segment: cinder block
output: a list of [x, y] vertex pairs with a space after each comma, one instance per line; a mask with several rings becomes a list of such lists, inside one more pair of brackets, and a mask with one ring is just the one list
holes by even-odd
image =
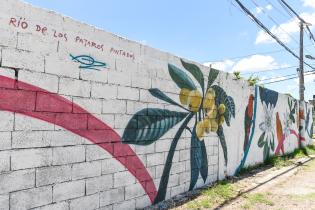
[[46, 166], [48, 166], [52, 164], [52, 149], [50, 148], [40, 148], [38, 149], [27, 149], [12, 151], [11, 156], [11, 166], [12, 170], [16, 170], [30, 168]]
[[127, 86], [130, 86], [131, 84], [131, 75], [130, 73], [114, 71], [110, 70], [112, 71], [108, 71], [108, 83], [111, 84]]
[[138, 74], [132, 74], [132, 82], [131, 86], [136, 88], [149, 89], [151, 88], [151, 78], [147, 77], [142, 76], [144, 75]]
[[58, 76], [41, 73], [26, 71], [20, 70], [18, 76], [19, 81], [22, 81], [33, 85], [41, 88], [48, 91], [53, 93], [57, 93], [58, 92], [58, 88], [59, 78], [57, 77]]
[[67, 182], [54, 185], [53, 188], [53, 201], [56, 202], [70, 199], [84, 196], [85, 192], [85, 182], [84, 180], [81, 180], [77, 181]]
[[68, 77], [72, 78], [79, 79], [79, 65], [71, 59], [70, 55], [66, 56], [62, 55], [53, 54], [46, 56], [45, 57], [45, 72], [51, 74]]
[[40, 72], [44, 72], [44, 57], [38, 53], [23, 51], [14, 49], [6, 48], [2, 50], [2, 66], [7, 67], [26, 69], [33, 71]]
[[91, 96], [95, 98], [110, 99], [115, 99], [117, 96], [117, 86], [113, 85], [106, 84], [100, 83], [92, 83], [91, 92]]
[[93, 210], [99, 208], [99, 194], [96, 194], [88, 196], [78, 198], [70, 201], [70, 210]]
[[3, 46], [15, 48], [17, 44], [17, 32], [12, 31], [10, 30], [0, 29], [0, 46]]
[[22, 131], [12, 132], [12, 148], [27, 148], [42, 147], [46, 147], [50, 145], [50, 143], [49, 139], [43, 137], [43, 132], [41, 131], [29, 131], [25, 130], [27, 131]]
[[108, 174], [115, 173], [120, 171], [124, 171], [125, 169], [125, 167], [119, 162], [113, 158], [109, 159], [106, 159], [102, 161], [102, 174]]
[[0, 173], [7, 171], [11, 170], [10, 169], [10, 151], [1, 151], [0, 154]]
[[13, 130], [14, 120], [14, 114], [9, 112], [0, 111], [0, 119], [3, 119], [0, 122], [0, 131], [11, 131]]
[[137, 183], [132, 185], [126, 186], [125, 191], [125, 199], [127, 200], [135, 198], [140, 197], [146, 194], [144, 191], [144, 190], [141, 184], [139, 183]]
[[101, 174], [101, 161], [94, 161], [92, 162], [86, 162], [77, 164], [73, 164], [72, 169], [72, 180], [74, 180], [86, 178], [100, 176]]
[[[101, 114], [102, 112], [102, 101], [101, 99], [83, 98], [74, 97], [73, 100], [73, 102], [89, 112], [89, 113], [96, 114]], [[82, 110], [78, 109], [77, 110], [75, 106], [73, 109], [74, 114], [75, 113], [85, 113]]]
[[108, 205], [120, 202], [124, 200], [124, 188], [114, 188], [116, 189], [109, 190], [101, 193], [100, 196], [100, 206], [108, 206]]
[[117, 113], [123, 114], [126, 113], [126, 101], [124, 100], [103, 100], [103, 106], [102, 113], [106, 113], [110, 114]]
[[6, 150], [11, 148], [11, 132], [0, 132], [0, 151], [2, 150]]
[[43, 131], [43, 139], [45, 139], [51, 143], [49, 144], [53, 147], [65, 146], [76, 145], [82, 144], [83, 140], [82, 137], [79, 136], [74, 134], [69, 131]]
[[52, 201], [52, 186], [48, 186], [46, 187], [34, 188], [29, 190], [25, 190], [17, 192], [11, 193], [10, 198], [10, 209], [15, 210], [29, 209], [32, 208], [45, 205], [51, 203]]
[[139, 100], [140, 95], [139, 90], [140, 89], [127, 87], [118, 86], [118, 89], [117, 98], [120, 99], [134, 100], [135, 101]]
[[50, 123], [45, 122], [40, 120], [22, 115], [18, 114], [15, 114], [15, 119], [14, 130], [17, 131], [23, 131], [25, 132], [35, 130], [54, 130], [54, 125]]
[[153, 154], [148, 154], [147, 157], [147, 167], [155, 166], [160, 165], [164, 165], [165, 160], [164, 159], [164, 153], [157, 153]]
[[55, 39], [47, 39], [46, 37], [39, 33], [40, 34], [28, 33], [18, 33], [18, 39], [17, 48], [19, 49], [36, 52], [44, 54], [45, 53], [57, 52], [58, 41]]
[[53, 164], [55, 165], [59, 165], [72, 163], [83, 162], [85, 161], [85, 150], [84, 146], [68, 146], [70, 147], [65, 147], [53, 148]]
[[9, 208], [9, 194], [5, 194], [7, 195], [0, 195], [0, 210], [8, 210]]
[[104, 69], [100, 71], [96, 71], [90, 70], [81, 69], [80, 72], [80, 79], [86, 80], [94, 82], [98, 82], [107, 83], [108, 81], [108, 69]]
[[106, 151], [104, 149], [97, 145], [87, 145], [86, 148], [86, 161], [90, 161], [106, 159], [112, 158], [112, 155], [111, 155]]
[[143, 208], [151, 205], [151, 202], [148, 196], [146, 195], [138, 198], [136, 198], [136, 209], [141, 209]]
[[124, 172], [119, 172], [114, 174], [114, 188], [116, 188], [122, 186], [130, 185], [135, 183], [135, 181], [136, 181], [134, 176], [128, 171], [122, 171]]
[[135, 200], [127, 200], [129, 201], [125, 201], [121, 203], [118, 203], [114, 204], [113, 209], [116, 210], [120, 210], [131, 209], [135, 209]]
[[127, 114], [128, 114], [132, 115], [139, 111], [143, 109], [148, 108], [148, 107], [147, 103], [140, 102], [134, 101], [127, 101]]
[[0, 189], [0, 194], [8, 193], [9, 192], [21, 190], [31, 188], [35, 186], [35, 170], [21, 170], [17, 171], [14, 171], [1, 174], [0, 175], [0, 184], [1, 182]]
[[69, 210], [69, 203], [67, 202], [58, 202], [60, 203], [56, 203], [48, 205], [47, 205], [40, 207], [32, 209], [33, 210]]
[[59, 94], [74, 96], [86, 97], [90, 97], [91, 86], [90, 83], [91, 82], [79, 80], [67, 78], [60, 78], [59, 89]]
[[41, 168], [36, 169], [36, 186], [41, 186], [53, 184], [63, 182], [70, 181], [71, 179], [71, 165], [65, 165], [63, 166], [57, 166]]
[[108, 190], [112, 188], [113, 186], [113, 175], [111, 174], [107, 175], [105, 175], [93, 178], [87, 179], [86, 182], [86, 193], [87, 195], [92, 194], [99, 192]]

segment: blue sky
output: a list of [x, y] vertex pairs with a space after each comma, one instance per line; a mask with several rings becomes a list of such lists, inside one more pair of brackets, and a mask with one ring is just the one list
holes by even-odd
[[[139, 41], [156, 48], [202, 63], [211, 63], [217, 68], [231, 72], [236, 70], [240, 71], [244, 77], [252, 76], [258, 76], [263, 79], [262, 83], [272, 82], [286, 75], [294, 74], [298, 65], [298, 60], [284, 50], [277, 44], [273, 42], [237, 7], [233, 0], [194, 0], [161, 0], [157, 1], [143, 0], [132, 1], [120, 0], [108, 0], [104, 1], [96, 0], [23, 0], [34, 5], [56, 11], [81, 21], [101, 28], [132, 40]], [[277, 0], [244, 0], [243, 2], [253, 13], [291, 48], [298, 55], [298, 43], [299, 37], [297, 21], [286, 13]], [[315, 24], [315, 0], [292, 0], [287, 2], [309, 22]], [[289, 80], [288, 81], [264, 85], [269, 88], [298, 97], [298, 80]], [[305, 76], [306, 84], [306, 99], [311, 99], [315, 92], [314, 85], [315, 75]], [[315, 56], [315, 45], [305, 35], [305, 54], [311, 54]], [[279, 69], [281, 70], [261, 72], [262, 70]], [[315, 61], [308, 60], [306, 61], [315, 65]], [[279, 28], [273, 21], [280, 25]], [[315, 34], [314, 28], [310, 28]], [[306, 71], [311, 69], [306, 67]], [[235, 57], [243, 57], [235, 59]]]

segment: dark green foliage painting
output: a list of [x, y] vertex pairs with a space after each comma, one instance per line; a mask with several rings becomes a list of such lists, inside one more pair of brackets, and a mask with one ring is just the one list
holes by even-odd
[[[138, 145], [149, 145], [157, 141], [171, 129], [180, 124], [172, 141], [166, 160], [155, 202], [155, 204], [165, 199], [172, 164], [177, 145], [184, 131], [187, 130], [191, 135], [190, 162], [191, 168], [190, 185], [189, 190], [194, 188], [200, 175], [205, 183], [208, 176], [208, 162], [206, 146], [204, 138], [208, 133], [212, 132], [217, 133], [224, 155], [224, 161], [226, 166], [228, 161], [227, 146], [224, 134], [223, 124], [226, 123], [230, 127], [231, 119], [235, 117], [235, 104], [233, 98], [226, 93], [219, 85], [213, 85], [220, 71], [212, 68], [208, 76], [208, 81], [206, 84], [203, 73], [197, 65], [181, 60], [183, 70], [171, 64], [167, 65], [170, 77], [179, 89], [179, 97], [178, 102], [172, 99], [156, 87], [149, 90], [152, 96], [162, 101], [175, 106], [183, 111], [172, 111], [165, 109], [149, 108], [143, 109], [133, 115], [125, 128], [122, 139], [122, 143]], [[188, 127], [189, 121], [193, 121], [192, 128]]]

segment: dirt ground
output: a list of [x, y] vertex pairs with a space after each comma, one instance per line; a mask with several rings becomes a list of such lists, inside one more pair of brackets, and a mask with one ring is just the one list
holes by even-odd
[[315, 158], [303, 164], [298, 166], [292, 166], [279, 169], [269, 169], [256, 174], [254, 176], [246, 178], [237, 182], [238, 189], [240, 189], [239, 196], [235, 199], [224, 205], [217, 207], [217, 209], [229, 210], [232, 209], [260, 209], [285, 210], [289, 209], [306, 210], [315, 209]]

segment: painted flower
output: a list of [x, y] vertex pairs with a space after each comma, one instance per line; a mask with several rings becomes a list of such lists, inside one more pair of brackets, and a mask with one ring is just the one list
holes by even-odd
[[263, 104], [264, 117], [264, 121], [263, 122], [259, 124], [259, 128], [265, 133], [265, 139], [270, 140], [273, 138], [274, 138], [274, 133], [275, 123], [273, 115], [274, 113], [274, 109], [273, 105], [269, 104], [267, 106], [264, 102]]
[[290, 118], [290, 114], [287, 112], [283, 114], [283, 120], [284, 118], [283, 125], [283, 130], [285, 137], [288, 137], [290, 134], [291, 124], [292, 126], [292, 120]]

